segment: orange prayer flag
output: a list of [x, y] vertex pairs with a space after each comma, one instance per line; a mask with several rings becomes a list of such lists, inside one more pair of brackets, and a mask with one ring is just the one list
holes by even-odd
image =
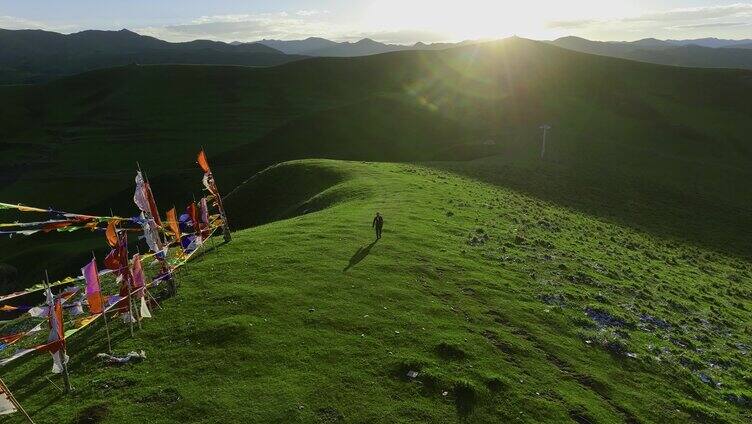
[[166, 214], [168, 224], [170, 229], [173, 233], [176, 241], [180, 241], [181, 237], [180, 229], [175, 208], [171, 208]]
[[112, 248], [116, 247], [118, 243], [118, 239], [115, 227], [117, 223], [117, 220], [110, 220], [106, 232], [106, 238], [108, 243]]
[[210, 173], [210, 169], [205, 153], [203, 149], [199, 152], [198, 156], [197, 161], [199, 165], [205, 173]]

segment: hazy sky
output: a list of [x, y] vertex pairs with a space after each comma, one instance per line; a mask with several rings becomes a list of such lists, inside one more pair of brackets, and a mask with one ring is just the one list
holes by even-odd
[[370, 37], [380, 41], [401, 43], [449, 41], [485, 38], [498, 38], [513, 35], [539, 39], [548, 39], [566, 35], [574, 35], [603, 40], [632, 40], [649, 37], [664, 38], [752, 38], [752, 2], [697, 0], [523, 0], [519, 1], [485, 0], [205, 0], [0, 0], [0, 29], [39, 28], [69, 33], [85, 29], [129, 29], [172, 41], [181, 41], [202, 38], [229, 41], [251, 41], [264, 38], [293, 39], [320, 36], [338, 40], [349, 40]]

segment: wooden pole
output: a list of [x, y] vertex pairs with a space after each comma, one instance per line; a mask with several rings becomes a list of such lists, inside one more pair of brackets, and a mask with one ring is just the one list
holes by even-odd
[[[61, 361], [63, 373], [64, 389], [65, 394], [69, 393], [72, 389], [66, 360], [67, 352], [65, 346], [63, 342], [61, 350]], [[48, 290], [50, 287], [48, 272], [49, 271], [45, 270], [45, 277]], [[50, 315], [54, 314], [54, 303], [49, 305], [49, 311]]]
[[111, 341], [108, 322], [107, 315], [106, 316], [107, 310], [106, 303], [104, 304], [102, 315], [104, 320], [107, 338], [108, 346], [108, 353], [112, 354], [112, 350]]
[[215, 179], [211, 173], [211, 181], [215, 191], [215, 195], [217, 199], [221, 220], [222, 218], [224, 240], [229, 243], [231, 240], [231, 235], [229, 225], [227, 219], [221, 194], [220, 193]]
[[12, 404], [23, 414], [30, 424], [34, 424], [34, 421], [32, 419], [22, 406], [17, 400], [8, 387], [2, 379], [0, 379], [0, 386]]

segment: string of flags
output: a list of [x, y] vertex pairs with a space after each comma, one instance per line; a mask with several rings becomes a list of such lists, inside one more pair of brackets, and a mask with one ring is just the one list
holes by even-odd
[[[0, 235], [28, 235], [40, 232], [86, 229], [102, 231], [110, 251], [102, 261], [102, 270], [92, 252], [92, 259], [81, 268], [81, 274], [52, 283], [47, 278], [44, 284], [29, 289], [0, 296], [0, 312], [19, 314], [16, 318], [0, 325], [0, 367], [34, 353], [48, 352], [52, 359], [52, 373], [63, 374], [66, 390], [70, 389], [67, 367], [68, 359], [66, 345], [67, 339], [102, 318], [105, 323], [109, 345], [109, 318], [118, 317], [128, 325], [132, 335], [136, 324], [140, 327], [143, 319], [153, 318], [151, 308], [158, 304], [150, 290], [166, 283], [168, 295], [176, 294], [175, 271], [186, 264], [205, 242], [221, 229], [226, 241], [230, 240], [229, 228], [221, 197], [203, 149], [198, 153], [197, 162], [204, 173], [202, 183], [207, 193], [199, 202], [191, 201], [181, 215], [174, 207], [167, 211], [162, 221], [149, 183], [139, 168], [136, 174], [133, 200], [139, 211], [138, 216], [128, 218], [117, 216], [93, 216], [0, 202], [0, 209], [14, 209], [21, 212], [49, 213], [51, 217], [49, 221], [0, 224]], [[144, 240], [149, 250], [145, 253], [129, 251], [128, 235], [135, 232]], [[18, 304], [18, 300], [33, 293], [44, 291], [45, 303], [36, 306]], [[3, 390], [8, 388], [0, 383], [0, 413], [17, 411], [19, 405], [4, 403]], [[65, 287], [55, 295], [53, 288]]]

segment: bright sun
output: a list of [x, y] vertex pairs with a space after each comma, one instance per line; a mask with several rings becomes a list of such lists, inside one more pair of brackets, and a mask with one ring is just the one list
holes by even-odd
[[543, 37], [553, 34], [547, 23], [554, 21], [581, 19], [603, 19], [631, 12], [633, 2], [622, 0], [604, 2], [599, 0], [546, 1], [542, 0], [514, 1], [467, 0], [457, 1], [427, 0], [374, 0], [366, 10], [365, 23], [370, 27], [385, 30], [395, 30], [410, 29], [441, 34], [452, 40], [494, 38], [517, 34], [522, 36]]

